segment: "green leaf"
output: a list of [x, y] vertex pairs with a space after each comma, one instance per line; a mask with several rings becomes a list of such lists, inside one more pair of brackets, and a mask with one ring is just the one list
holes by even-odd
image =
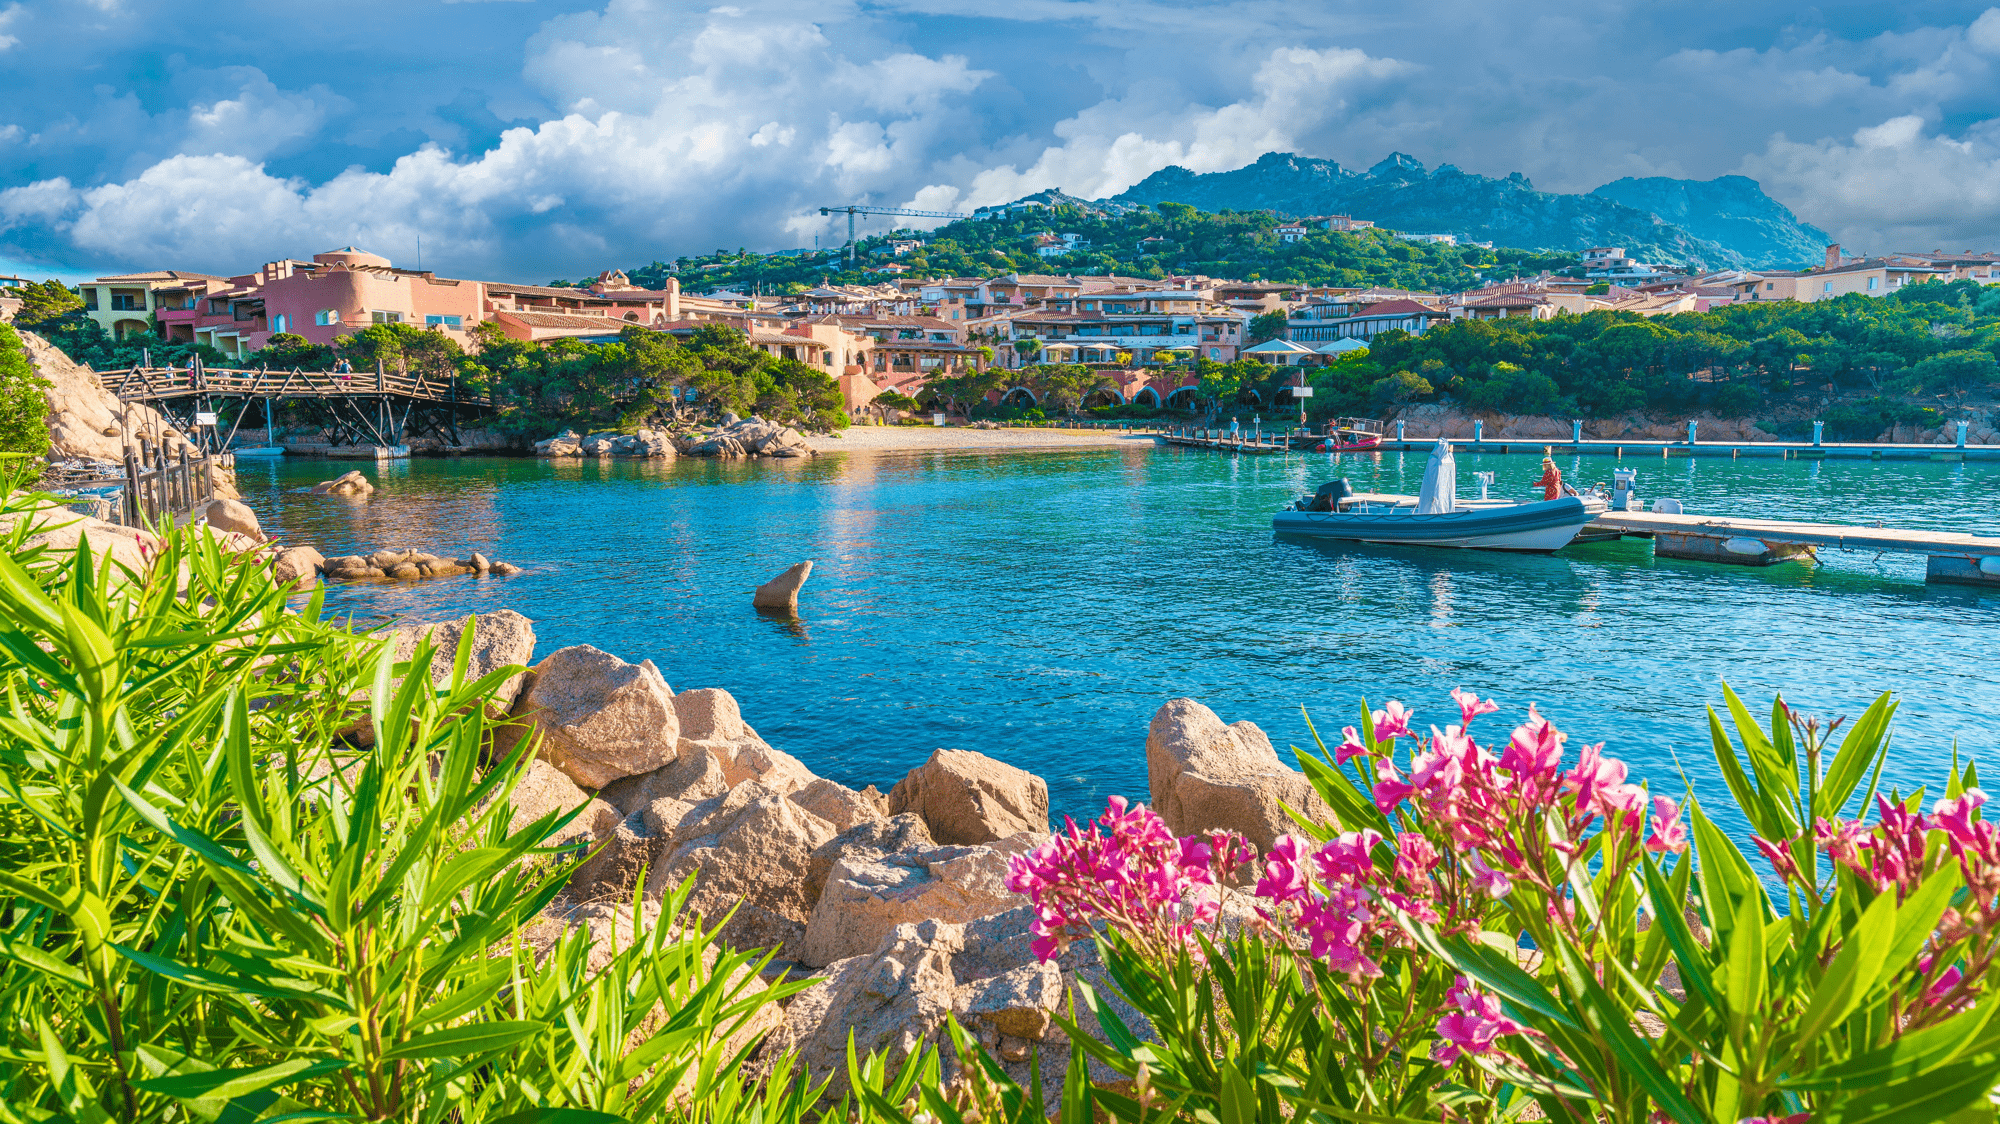
[[1848, 1016], [1875, 985], [1882, 972], [1897, 914], [1895, 895], [1885, 893], [1876, 897], [1847, 936], [1814, 991], [1797, 1031], [1800, 1048], [1808, 1050], [1819, 1035]]
[[384, 1052], [383, 1056], [388, 1059], [468, 1058], [511, 1047], [543, 1031], [546, 1023], [526, 1020], [510, 1020], [479, 1023], [425, 1033]]
[[1814, 1124], [1937, 1124], [1982, 1101], [2000, 1075], [2000, 1059], [1989, 1056], [1953, 1064], [1936, 1071], [1894, 1081], [1854, 1094], [1814, 1113]]
[[349, 1063], [340, 1059], [299, 1058], [261, 1067], [244, 1067], [183, 1073], [140, 1080], [134, 1084], [145, 1090], [183, 1100], [209, 1099], [229, 1100], [248, 1094], [349, 1069]]
[[513, 1113], [488, 1121], [487, 1124], [627, 1124], [627, 1117], [603, 1112], [576, 1108], [554, 1107], [540, 1107]]
[[2000, 1053], [2000, 1029], [1992, 1026], [1995, 1004], [1983, 1004], [1939, 1024], [1907, 1035], [1885, 1046], [1826, 1066], [1802, 1076], [1780, 1080], [1781, 1087], [1801, 1092], [1856, 1092], [1874, 1088], [1890, 1081], [1929, 1072], [1973, 1050], [1988, 1054]]
[[1860, 783], [1885, 751], [1884, 736], [1898, 707], [1889, 692], [1884, 692], [1848, 730], [1837, 749], [1819, 793], [1820, 799], [1811, 811], [1815, 818], [1834, 818], [1846, 807]]
[[1623, 1075], [1637, 1082], [1661, 1111], [1680, 1124], [1709, 1124], [1706, 1115], [1686, 1096], [1679, 1084], [1659, 1067], [1648, 1044], [1640, 1040], [1632, 1031], [1630, 1013], [1622, 1010], [1598, 984], [1594, 972], [1568, 940], [1560, 937], [1552, 953], [1584, 1020], [1598, 1043], [1609, 1049]]

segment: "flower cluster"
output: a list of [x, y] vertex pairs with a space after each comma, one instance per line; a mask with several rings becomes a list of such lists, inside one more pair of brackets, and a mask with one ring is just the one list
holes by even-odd
[[1380, 976], [1380, 949], [1402, 943], [1406, 939], [1387, 905], [1433, 925], [1439, 922], [1433, 873], [1441, 860], [1428, 840], [1416, 833], [1398, 835], [1394, 864], [1386, 872], [1373, 861], [1384, 837], [1372, 830], [1344, 833], [1313, 850], [1306, 840], [1286, 835], [1273, 848], [1253, 892], [1272, 904], [1265, 912], [1266, 919], [1293, 921], [1310, 940], [1309, 954], [1326, 962], [1333, 970], [1359, 977]]
[[1255, 850], [1239, 836], [1218, 831], [1206, 837], [1176, 837], [1154, 811], [1113, 795], [1104, 814], [1086, 828], [1066, 818], [1066, 827], [1031, 853], [1011, 859], [1007, 886], [1031, 899], [1036, 913], [1034, 951], [1044, 961], [1057, 957], [1069, 940], [1091, 935], [1093, 922], [1109, 922], [1156, 953], [1178, 948], [1198, 949], [1192, 924], [1211, 922], [1219, 911], [1219, 886], [1240, 866], [1255, 859]]
[[[1627, 765], [1603, 754], [1602, 743], [1584, 746], [1567, 769], [1563, 761], [1566, 736], [1530, 705], [1526, 720], [1515, 728], [1497, 756], [1468, 733], [1473, 719], [1498, 710], [1498, 705], [1461, 689], [1453, 691], [1461, 722], [1440, 729], [1434, 725], [1426, 741], [1410, 731], [1414, 713], [1394, 700], [1372, 715], [1373, 745], [1350, 727], [1335, 758], [1341, 764], [1360, 757], [1367, 762], [1375, 806], [1386, 814], [1404, 807], [1446, 836], [1456, 848], [1472, 885], [1492, 897], [1506, 896], [1516, 880], [1527, 879], [1552, 892], [1563, 879], [1523, 850], [1523, 841], [1546, 837], [1551, 814], [1563, 829], [1552, 843], [1557, 852], [1573, 856], [1598, 820], [1618, 839], [1630, 839], [1657, 853], [1680, 853], [1688, 847], [1678, 803], [1667, 797], [1651, 797], [1640, 786], [1628, 782]], [[1403, 769], [1395, 763], [1395, 741], [1409, 737], [1416, 745]]]
[[1447, 1065], [1462, 1055], [1487, 1056], [1497, 1052], [1495, 1040], [1501, 1036], [1522, 1034], [1526, 1030], [1521, 1024], [1504, 1016], [1497, 996], [1478, 990], [1469, 978], [1460, 974], [1448, 994], [1449, 1001], [1456, 1009], [1439, 1020], [1437, 1027], [1439, 1041], [1434, 1044], [1432, 1058]]

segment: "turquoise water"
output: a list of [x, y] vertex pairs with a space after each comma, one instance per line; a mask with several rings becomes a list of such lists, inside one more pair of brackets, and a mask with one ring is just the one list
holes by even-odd
[[[1137, 445], [1014, 454], [850, 454], [787, 462], [424, 460], [385, 464], [369, 502], [290, 492], [350, 466], [322, 461], [239, 462], [239, 483], [267, 527], [332, 555], [405, 545], [460, 556], [472, 548], [527, 568], [515, 577], [335, 587], [328, 603], [345, 614], [432, 617], [510, 607], [535, 620], [541, 654], [578, 642], [658, 664], [674, 688], [726, 687], [766, 739], [842, 783], [888, 786], [939, 747], [978, 749], [1047, 777], [1057, 811], [1092, 812], [1113, 792], [1144, 797], [1146, 723], [1163, 700], [1181, 694], [1262, 726], [1279, 746], [1308, 743], [1300, 706], [1336, 738], [1360, 699], [1402, 698], [1428, 722], [1456, 714], [1446, 692], [1460, 684], [1508, 705], [1486, 731], [1496, 741], [1531, 700], [1576, 739], [1603, 740], [1662, 791], [1679, 790], [1678, 766], [1709, 803], [1728, 802], [1709, 753], [1704, 713], [1725, 679], [1764, 712], [1775, 690], [1809, 713], [1856, 715], [1885, 688], [1904, 698], [1888, 781], [1908, 788], [1936, 780], [1952, 749], [1990, 756], [2000, 689], [1993, 661], [2000, 594], [1923, 583], [1921, 557], [1824, 554], [1825, 564], [1755, 569], [1656, 559], [1641, 539], [1571, 548], [1553, 556], [1326, 545], [1274, 539], [1267, 520], [1280, 504], [1338, 474], [1360, 490], [1417, 491], [1425, 455], [1246, 457]], [[1690, 511], [2000, 533], [2000, 465], [1638, 459], [1642, 495], [1679, 497]], [[796, 623], [753, 612], [750, 589], [803, 557], [817, 562]], [[1534, 456], [1462, 456], [1460, 494], [1477, 494], [1473, 471], [1497, 471], [1497, 494], [1521, 495], [1540, 467]], [[1615, 461], [1596, 457], [1561, 461], [1571, 479], [1607, 480]]]

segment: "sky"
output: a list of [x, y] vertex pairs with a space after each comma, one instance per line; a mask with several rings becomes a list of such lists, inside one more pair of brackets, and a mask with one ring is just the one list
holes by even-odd
[[720, 6], [664, 0], [209, 0], [193, 8], [144, 0], [0, 0], [0, 269], [72, 279], [115, 270], [177, 268], [228, 274], [349, 244], [446, 275], [535, 282], [725, 249], [776, 250], [841, 242], [845, 221], [816, 213], [838, 203], [962, 211], [1051, 187], [1102, 198], [1174, 163], [1204, 172], [1240, 167], [1267, 151], [1298, 152], [1365, 169], [1392, 151], [1497, 177], [1520, 171], [1545, 191], [1584, 191], [1621, 176], [1745, 176], [1855, 252], [2000, 247], [2000, 8], [1924, 1], [1821, 4], [1605, 2], [1587, 5], [1162, 0], [775, 0]]

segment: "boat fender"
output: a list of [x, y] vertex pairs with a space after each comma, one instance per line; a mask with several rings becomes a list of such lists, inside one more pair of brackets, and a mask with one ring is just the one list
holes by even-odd
[[1988, 556], [1980, 559], [1978, 565], [1979, 571], [1984, 575], [2000, 577], [2000, 556]]
[[1761, 541], [1753, 538], [1743, 537], [1732, 537], [1725, 540], [1722, 544], [1724, 550], [1733, 554], [1751, 556], [1763, 555], [1768, 552], [1768, 547]]

